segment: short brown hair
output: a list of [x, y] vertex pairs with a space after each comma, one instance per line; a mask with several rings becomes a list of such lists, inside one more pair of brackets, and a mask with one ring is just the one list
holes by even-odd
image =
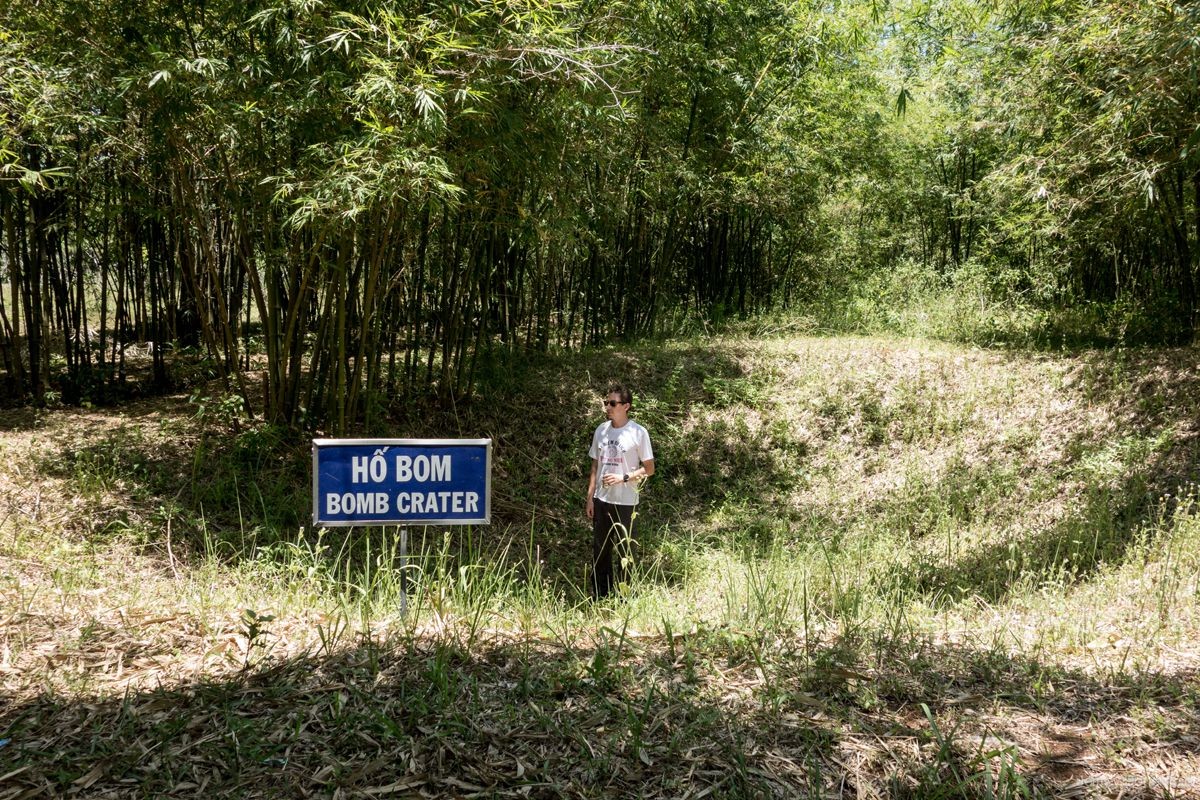
[[632, 405], [632, 393], [621, 383], [614, 382], [609, 384], [604, 397], [614, 394], [618, 394], [621, 403]]

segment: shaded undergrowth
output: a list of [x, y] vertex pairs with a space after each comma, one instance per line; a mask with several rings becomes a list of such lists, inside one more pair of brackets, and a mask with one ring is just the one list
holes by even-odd
[[[222, 677], [108, 697], [39, 697], [8, 704], [0, 711], [0, 727], [12, 742], [0, 755], [10, 789], [58, 795], [82, 792], [89, 796], [370, 796], [408, 794], [553, 797], [672, 796], [684, 793], [730, 797], [862, 796], [1037, 797], [1070, 778], [1079, 757], [1118, 759], [1154, 748], [1161, 757], [1197, 755], [1196, 684], [1191, 676], [1117, 675], [1107, 679], [986, 648], [895, 641], [878, 650], [850, 640], [819, 644], [755, 637], [719, 629], [646, 637], [619, 627], [599, 627], [588, 642], [566, 644], [545, 639], [483, 641], [466, 648], [451, 637], [381, 643], [368, 640], [325, 654], [279, 660]], [[1095, 734], [1119, 729], [1131, 715], [1151, 716], [1151, 729], [1098, 745]], [[1138, 797], [1136, 780], [1114, 787]]]

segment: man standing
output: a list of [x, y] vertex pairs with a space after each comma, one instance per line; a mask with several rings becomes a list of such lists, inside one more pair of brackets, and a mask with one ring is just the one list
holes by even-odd
[[[592, 463], [587, 493], [586, 514], [593, 524], [592, 596], [597, 599], [607, 596], [622, 576], [621, 559], [629, 554], [627, 544], [633, 540], [633, 522], [640, 482], [655, 473], [654, 457], [649, 436], [645, 428], [628, 418], [632, 403], [631, 392], [620, 384], [613, 384], [608, 389], [603, 401], [607, 420], [595, 430], [589, 452]], [[614, 575], [614, 546], [618, 557]]]

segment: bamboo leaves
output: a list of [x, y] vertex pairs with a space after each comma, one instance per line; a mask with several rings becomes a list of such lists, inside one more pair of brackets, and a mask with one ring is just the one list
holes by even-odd
[[[21, 47], [0, 52], [18, 76], [1, 90], [4, 175], [26, 176], [29, 198], [0, 188], [7, 216], [3, 262], [15, 299], [6, 342], [28, 337], [43, 366], [49, 363], [39, 336], [66, 347], [69, 336], [84, 343], [71, 351], [72, 381], [99, 374], [97, 394], [121, 389], [137, 370], [135, 342], [153, 342], [155, 380], [167, 384], [165, 347], [197, 348], [251, 409], [272, 421], [344, 432], [407, 396], [430, 393], [448, 402], [470, 394], [476, 373], [508, 348], [569, 346], [656, 331], [682, 317], [751, 313], [797, 285], [796, 243], [833, 164], [815, 140], [858, 114], [852, 103], [823, 108], [833, 95], [815, 68], [835, 46], [847, 74], [872, 37], [833, 39], [828, 13], [776, 0], [732, 4], [707, 0], [633, 0], [619, 4], [504, 0], [361, 3], [277, 0], [250, 8], [225, 0], [194, 9], [158, 2], [125, 11], [110, 0], [87, 0], [68, 9], [50, 1], [7, 13], [20, 33]], [[96, 310], [99, 336], [87, 336], [87, 308]], [[36, 369], [41, 388], [64, 378]]]

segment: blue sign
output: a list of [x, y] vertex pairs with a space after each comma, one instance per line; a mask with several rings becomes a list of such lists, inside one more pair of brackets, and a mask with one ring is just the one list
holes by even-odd
[[444, 440], [388, 439], [317, 439], [313, 441], [313, 523], [318, 526], [435, 525], [490, 524], [491, 439]]

